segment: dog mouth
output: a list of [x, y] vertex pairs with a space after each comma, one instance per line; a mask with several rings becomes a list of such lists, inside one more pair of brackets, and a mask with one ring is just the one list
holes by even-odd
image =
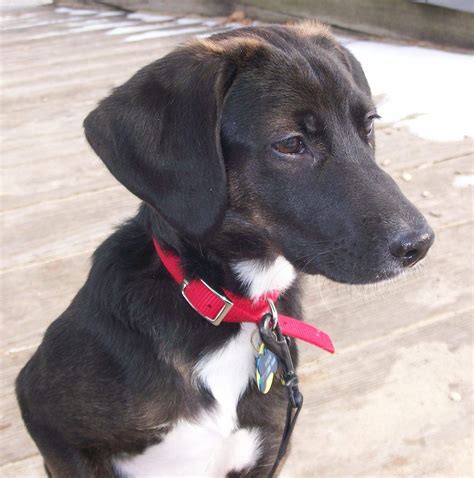
[[355, 285], [373, 284], [392, 280], [422, 268], [427, 261], [426, 252], [422, 254], [416, 253], [409, 250], [406, 257], [396, 257], [386, 254], [378, 259], [375, 255], [359, 254], [349, 251], [332, 250], [325, 253], [317, 253], [308, 258], [304, 261], [299, 260], [294, 263], [295, 268], [299, 271], [311, 275], [321, 275], [333, 281], [346, 284]]
[[365, 285], [378, 283], [392, 280], [398, 278], [406, 272], [406, 269], [398, 265], [390, 265], [380, 267], [354, 266], [353, 265], [352, 270], [343, 266], [333, 269], [327, 271], [323, 270], [313, 271], [305, 270], [301, 271], [312, 275], [321, 275], [335, 282], [352, 285]]
[[423, 264], [434, 241], [434, 233], [428, 226], [421, 228], [403, 229], [391, 234], [383, 233], [372, 230], [359, 236], [343, 236], [333, 240], [309, 242], [307, 237], [305, 242], [300, 242], [296, 248], [289, 247], [286, 251], [289, 259], [298, 271], [312, 275], [320, 275], [337, 282], [349, 284], [370, 284], [392, 279]]

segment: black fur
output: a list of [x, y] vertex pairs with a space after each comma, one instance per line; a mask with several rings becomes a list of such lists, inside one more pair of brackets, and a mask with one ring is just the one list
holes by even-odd
[[[43, 342], [17, 378], [17, 395], [25, 423], [43, 456], [51, 477], [118, 476], [111, 463], [114, 456], [139, 453], [163, 438], [177, 419], [195, 417], [203, 409], [215, 406], [211, 391], [191, 383], [191, 371], [200, 358], [221, 346], [241, 329], [239, 324], [211, 325], [201, 318], [182, 299], [179, 288], [161, 264], [153, 247], [152, 236], [181, 255], [188, 276], [200, 276], [216, 288], [224, 287], [241, 294], [248, 293], [232, 272], [231, 263], [245, 259], [272, 260], [281, 253], [299, 270], [351, 283], [372, 282], [398, 274], [406, 264], [390, 250], [391, 244], [408, 234], [428, 236], [426, 251], [434, 237], [424, 219], [374, 161], [374, 137], [364, 129], [365, 114], [374, 109], [367, 82], [358, 61], [322, 29], [298, 26], [249, 28], [215, 36], [208, 42], [186, 45], [146, 67], [106, 98], [85, 120], [85, 136], [115, 177], [144, 201], [136, 217], [124, 224], [96, 250], [88, 279], [66, 311], [47, 330]], [[286, 400], [282, 385], [276, 384], [268, 395], [262, 395], [251, 385], [237, 406], [240, 427], [260, 427], [263, 438], [263, 456], [247, 476], [265, 476], [274, 458], [283, 424]], [[279, 312], [302, 317], [297, 281], [277, 303]], [[291, 133], [303, 137], [306, 150], [298, 155], [283, 155], [272, 147]]]

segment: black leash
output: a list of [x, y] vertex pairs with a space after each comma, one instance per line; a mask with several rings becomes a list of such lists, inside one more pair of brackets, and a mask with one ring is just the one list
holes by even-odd
[[283, 371], [283, 382], [287, 389], [288, 395], [288, 403], [285, 424], [277, 456], [269, 473], [267, 478], [273, 478], [277, 470], [279, 465], [285, 454], [299, 414], [303, 405], [303, 396], [299, 390], [298, 383], [298, 378], [294, 367], [289, 348], [288, 338], [283, 335], [279, 326], [276, 310], [272, 302], [270, 305], [272, 313], [264, 315], [259, 324], [259, 330], [262, 341], [268, 349], [274, 353], [280, 361]]
[[[276, 472], [281, 461], [286, 453], [289, 442], [297, 420], [299, 414], [302, 408], [303, 402], [303, 397], [301, 393], [300, 395], [301, 399], [300, 404], [296, 407], [293, 406], [290, 400], [288, 402], [287, 412], [286, 417], [285, 426], [277, 455], [272, 467], [268, 475], [268, 478], [273, 478]], [[296, 410], [293, 414], [293, 412], [296, 408]]]

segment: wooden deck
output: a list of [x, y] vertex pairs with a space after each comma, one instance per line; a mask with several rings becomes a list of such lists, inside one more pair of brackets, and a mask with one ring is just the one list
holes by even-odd
[[[472, 477], [472, 396], [473, 216], [472, 187], [454, 187], [458, 175], [472, 174], [473, 140], [438, 143], [422, 140], [404, 129], [385, 124], [378, 130], [378, 159], [398, 179], [403, 190], [428, 217], [438, 237], [425, 268], [390, 284], [365, 288], [341, 286], [319, 278], [307, 278], [305, 301], [307, 319], [330, 333], [338, 351], [333, 357], [302, 344], [301, 378], [305, 404], [282, 475], [290, 477], [370, 477], [393, 476]], [[81, 124], [84, 117], [111, 88], [123, 82], [140, 67], [164, 54], [188, 36], [221, 29], [223, 25], [195, 20], [138, 19], [124, 16], [74, 15], [48, 6], [6, 12], [1, 40], [2, 120], [2, 277], [2, 360], [0, 477], [44, 477], [41, 460], [22, 423], [14, 398], [13, 379], [37, 346], [47, 325], [67, 306], [87, 275], [91, 253], [117, 224], [134, 213], [138, 201], [118, 185], [85, 143]], [[130, 34], [117, 28], [142, 27]]]

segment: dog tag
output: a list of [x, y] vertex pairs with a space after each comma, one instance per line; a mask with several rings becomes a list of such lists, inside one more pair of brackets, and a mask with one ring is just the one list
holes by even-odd
[[263, 394], [267, 394], [271, 387], [273, 382], [274, 376], [278, 368], [278, 359], [276, 355], [266, 347], [264, 343], [260, 343], [259, 352], [256, 361], [256, 381], [258, 390]]

